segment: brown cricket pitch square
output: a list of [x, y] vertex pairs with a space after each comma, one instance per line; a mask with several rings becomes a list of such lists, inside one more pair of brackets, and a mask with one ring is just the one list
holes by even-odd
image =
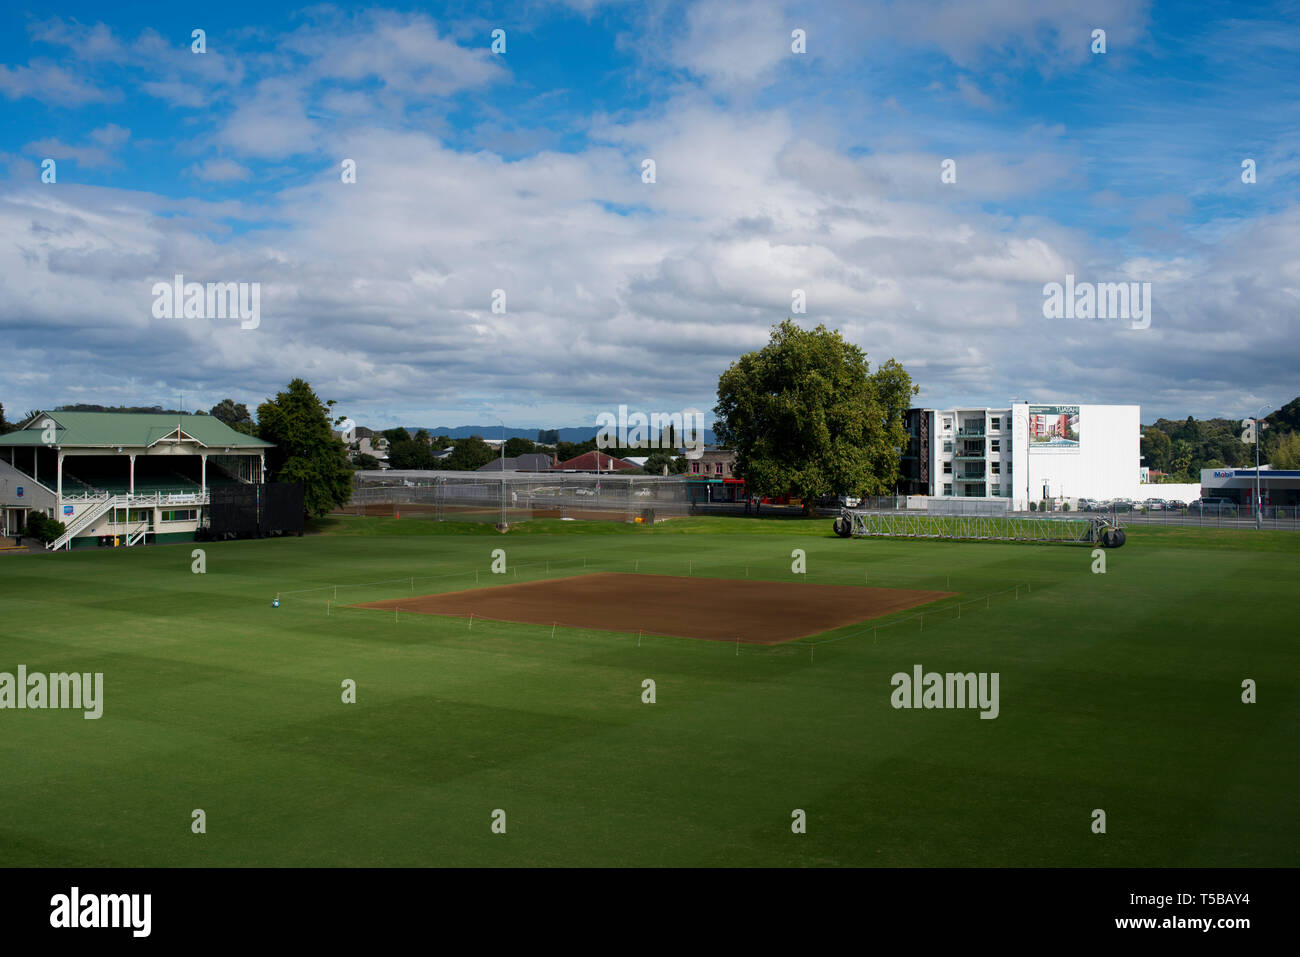
[[889, 614], [954, 595], [949, 592], [620, 573], [594, 573], [569, 577], [367, 603], [357, 607], [451, 616], [488, 618], [503, 621], [627, 632], [641, 630], [652, 634], [764, 644], [780, 643]]

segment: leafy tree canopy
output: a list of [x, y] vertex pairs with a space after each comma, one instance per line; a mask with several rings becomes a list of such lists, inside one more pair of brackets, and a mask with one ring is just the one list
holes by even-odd
[[673, 452], [662, 450], [656, 450], [649, 455], [643, 469], [648, 474], [661, 475], [666, 465], [669, 475], [685, 473], [689, 464], [684, 456], [676, 456]]
[[416, 440], [412, 439], [393, 443], [388, 450], [388, 455], [390, 468], [399, 469], [433, 469], [439, 465], [430, 447], [424, 443]]
[[488, 446], [484, 440], [478, 436], [455, 440], [452, 454], [440, 464], [442, 468], [461, 470], [475, 470], [499, 456], [499, 452]]
[[[563, 462], [593, 450], [597, 447], [596, 438], [593, 433], [592, 439], [577, 443], [559, 440], [556, 444], [556, 454], [558, 462]], [[612, 454], [612, 450], [608, 450]]]
[[510, 458], [542, 451], [538, 449], [534, 442], [528, 439], [520, 437], [515, 437], [507, 440], [505, 444], [505, 453], [506, 457]]
[[[1142, 430], [1142, 463], [1152, 469], [1167, 473], [1166, 482], [1198, 482], [1202, 468], [1252, 468], [1255, 460], [1255, 445], [1242, 441], [1242, 419], [1215, 418], [1199, 420], [1189, 415], [1185, 420], [1159, 419]], [[1262, 428], [1257, 430], [1260, 440], [1260, 460], [1278, 467], [1273, 460], [1290, 436], [1300, 430], [1300, 396], [1276, 411], [1261, 417]], [[1242, 418], [1248, 417], [1254, 411], [1247, 411]]]
[[1293, 431], [1277, 443], [1270, 453], [1268, 461], [1273, 468], [1280, 470], [1300, 470], [1300, 431]]
[[351, 497], [352, 470], [348, 464], [344, 444], [332, 434], [330, 407], [335, 403], [322, 401], [304, 379], [296, 378], [273, 399], [259, 404], [257, 412], [259, 437], [276, 444], [267, 454], [268, 469], [276, 481], [305, 483], [305, 505], [309, 515], [319, 517], [346, 503]]
[[823, 495], [836, 493], [885, 494], [892, 492], [899, 474], [900, 454], [908, 439], [903, 416], [917, 390], [905, 369], [891, 358], [871, 374], [866, 353], [823, 325], [807, 331], [789, 319], [774, 327], [767, 347], [740, 357], [720, 376], [714, 430], [720, 444], [736, 452], [736, 472], [744, 477], [751, 494], [799, 496], [808, 504]]
[[237, 404], [230, 398], [226, 398], [210, 409], [210, 414], [237, 431], [250, 435], [256, 435], [256, 426], [246, 405], [241, 403]]

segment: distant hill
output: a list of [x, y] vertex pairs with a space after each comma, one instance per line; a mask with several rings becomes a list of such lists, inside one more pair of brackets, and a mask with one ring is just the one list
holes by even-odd
[[[1215, 418], [1198, 420], [1189, 415], [1185, 420], [1157, 419], [1153, 424], [1142, 427], [1141, 453], [1144, 465], [1168, 475], [1167, 481], [1196, 482], [1203, 469], [1234, 468], [1249, 468], [1254, 465], [1255, 445], [1242, 442], [1242, 418]], [[1282, 441], [1300, 427], [1300, 396], [1266, 416], [1268, 428], [1263, 433], [1259, 450], [1262, 461], [1269, 462]]]
[[[470, 437], [476, 435], [486, 439], [502, 437], [502, 427], [498, 424], [451, 427], [406, 426], [407, 431], [413, 435], [422, 427], [431, 437], [445, 435], [453, 439]], [[559, 441], [572, 442], [580, 442], [593, 438], [598, 431], [595, 425], [583, 427], [569, 427], [553, 429], [559, 433]], [[547, 430], [536, 428], [517, 428], [505, 427], [505, 435], [506, 439], [519, 437], [537, 441], [539, 432]], [[716, 440], [712, 430], [706, 429], [704, 433], [705, 444], [714, 444]]]

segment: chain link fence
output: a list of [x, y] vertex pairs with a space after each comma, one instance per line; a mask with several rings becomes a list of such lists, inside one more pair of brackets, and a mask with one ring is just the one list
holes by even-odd
[[509, 473], [486, 476], [475, 473], [443, 473], [416, 480], [406, 479], [394, 485], [368, 479], [355, 485], [350, 503], [338, 511], [345, 514], [394, 516], [403, 518], [507, 524], [538, 518], [600, 520], [651, 523], [690, 513], [690, 503], [685, 482], [681, 478], [635, 475], [563, 473]]
[[[1121, 518], [1124, 524], [1234, 528], [1256, 528], [1255, 510], [1248, 506], [1187, 506], [1155, 509], [1139, 506], [1111, 506], [1099, 509], [1084, 510], [1083, 515], [1098, 514], [1104, 517]], [[1259, 525], [1264, 529], [1300, 530], [1300, 506], [1266, 506], [1260, 510]]]

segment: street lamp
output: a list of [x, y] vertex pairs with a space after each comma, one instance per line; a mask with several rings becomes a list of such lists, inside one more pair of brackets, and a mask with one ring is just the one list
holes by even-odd
[[1262, 505], [1260, 497], [1260, 446], [1262, 439], [1262, 427], [1259, 420], [1259, 412], [1268, 409], [1267, 405], [1260, 407], [1251, 421], [1254, 426], [1255, 458], [1255, 521], [1257, 530], [1262, 530]]

